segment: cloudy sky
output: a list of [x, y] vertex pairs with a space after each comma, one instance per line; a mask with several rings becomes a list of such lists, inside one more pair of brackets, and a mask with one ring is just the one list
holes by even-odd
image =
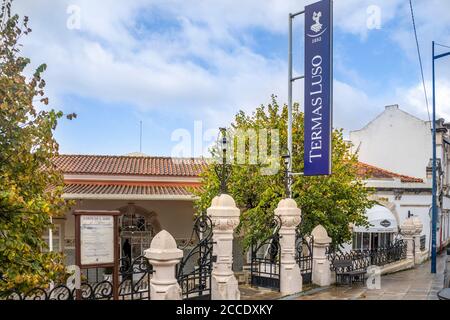
[[[282, 104], [287, 101], [287, 13], [301, 11], [310, 0], [101, 0], [14, 0], [13, 10], [22, 15], [28, 15], [33, 32], [23, 41], [23, 53], [32, 59], [33, 68], [44, 62], [49, 64], [45, 76], [52, 108], [79, 114], [74, 121], [63, 120], [56, 133], [61, 153], [102, 154], [125, 154], [139, 150], [139, 121], [143, 122], [143, 152], [152, 155], [171, 155], [179, 133], [191, 132], [192, 155], [202, 154], [201, 139], [206, 147], [212, 129], [228, 125], [238, 110], [252, 111], [257, 105], [269, 103], [271, 94], [276, 94]], [[422, 87], [408, 0], [334, 0], [334, 126], [350, 130], [359, 129], [383, 110], [385, 105], [399, 104], [401, 108], [425, 120], [428, 116]], [[431, 99], [431, 40], [450, 45], [450, 0], [413, 0], [428, 90]], [[450, 58], [438, 62], [438, 115], [450, 119]], [[303, 19], [297, 18], [294, 25], [294, 69], [301, 75], [303, 66]], [[294, 100], [302, 102], [302, 82], [294, 86]], [[381, 18], [379, 28], [374, 23], [378, 10]]]

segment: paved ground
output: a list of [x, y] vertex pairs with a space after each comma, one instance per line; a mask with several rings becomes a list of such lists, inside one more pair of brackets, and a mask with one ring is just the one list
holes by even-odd
[[370, 290], [361, 285], [351, 288], [347, 286], [332, 287], [298, 297], [297, 300], [437, 300], [437, 292], [443, 287], [444, 275], [443, 275], [446, 257], [443, 253], [438, 258], [437, 272], [434, 276], [430, 272], [430, 263], [429, 261], [410, 270], [399, 272], [381, 277], [381, 289]]
[[[276, 300], [282, 298], [283, 298], [283, 296], [280, 292], [265, 288], [257, 287], [253, 287], [249, 285], [240, 285], [239, 288], [241, 295], [241, 300]], [[306, 291], [311, 290], [313, 286], [311, 285], [304, 285], [303, 288]]]
[[259, 288], [253, 287], [249, 285], [240, 285], [239, 288], [241, 295], [241, 300], [275, 300], [280, 298], [283, 296], [277, 291], [276, 291], [264, 288]]

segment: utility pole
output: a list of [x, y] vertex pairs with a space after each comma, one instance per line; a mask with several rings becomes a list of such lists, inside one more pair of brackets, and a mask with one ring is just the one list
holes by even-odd
[[435, 41], [432, 41], [432, 93], [433, 97], [432, 118], [432, 142], [433, 146], [432, 173], [432, 227], [431, 234], [432, 238], [431, 253], [431, 273], [436, 273], [436, 264], [437, 257], [436, 246], [437, 216], [437, 187], [436, 164], [436, 102], [435, 69], [435, 60], [442, 58], [446, 56], [450, 55], [450, 52], [445, 53], [437, 55], [435, 55]]

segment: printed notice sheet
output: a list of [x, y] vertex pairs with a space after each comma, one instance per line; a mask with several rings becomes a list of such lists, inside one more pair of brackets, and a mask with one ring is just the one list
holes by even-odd
[[81, 258], [81, 264], [85, 265], [114, 263], [114, 218], [111, 216], [98, 216], [82, 215], [80, 218], [80, 236]]

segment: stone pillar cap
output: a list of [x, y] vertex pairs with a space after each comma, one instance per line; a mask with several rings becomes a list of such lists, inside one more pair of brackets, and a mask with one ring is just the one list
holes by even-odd
[[317, 225], [313, 230], [311, 234], [313, 236], [314, 242], [320, 244], [331, 243], [332, 239], [328, 236], [328, 234], [326, 230], [322, 225]]
[[415, 233], [416, 227], [416, 226], [412, 218], [406, 218], [401, 225], [401, 233], [407, 235], [412, 235]]
[[294, 199], [290, 198], [286, 198], [281, 200], [278, 205], [278, 208], [297, 208], [297, 204]]
[[218, 216], [235, 217], [239, 217], [241, 211], [236, 206], [234, 199], [230, 195], [226, 194], [222, 194], [213, 198], [211, 205], [207, 210], [207, 216]]
[[413, 217], [412, 219], [416, 228], [416, 233], [421, 233], [423, 229], [423, 224], [420, 219], [419, 217]]
[[227, 194], [221, 194], [221, 195], [214, 197], [212, 201], [211, 207], [230, 207], [235, 208], [236, 206], [234, 199], [229, 195]]
[[282, 199], [275, 210], [275, 214], [278, 215], [297, 215], [302, 214], [300, 210], [297, 206], [297, 204], [294, 199], [290, 198], [286, 198], [288, 199]]
[[150, 248], [144, 251], [145, 257], [149, 259], [160, 260], [169, 260], [182, 258], [183, 254], [182, 250], [178, 249], [175, 240], [171, 234], [165, 230], [161, 230], [153, 239], [151, 243]]

